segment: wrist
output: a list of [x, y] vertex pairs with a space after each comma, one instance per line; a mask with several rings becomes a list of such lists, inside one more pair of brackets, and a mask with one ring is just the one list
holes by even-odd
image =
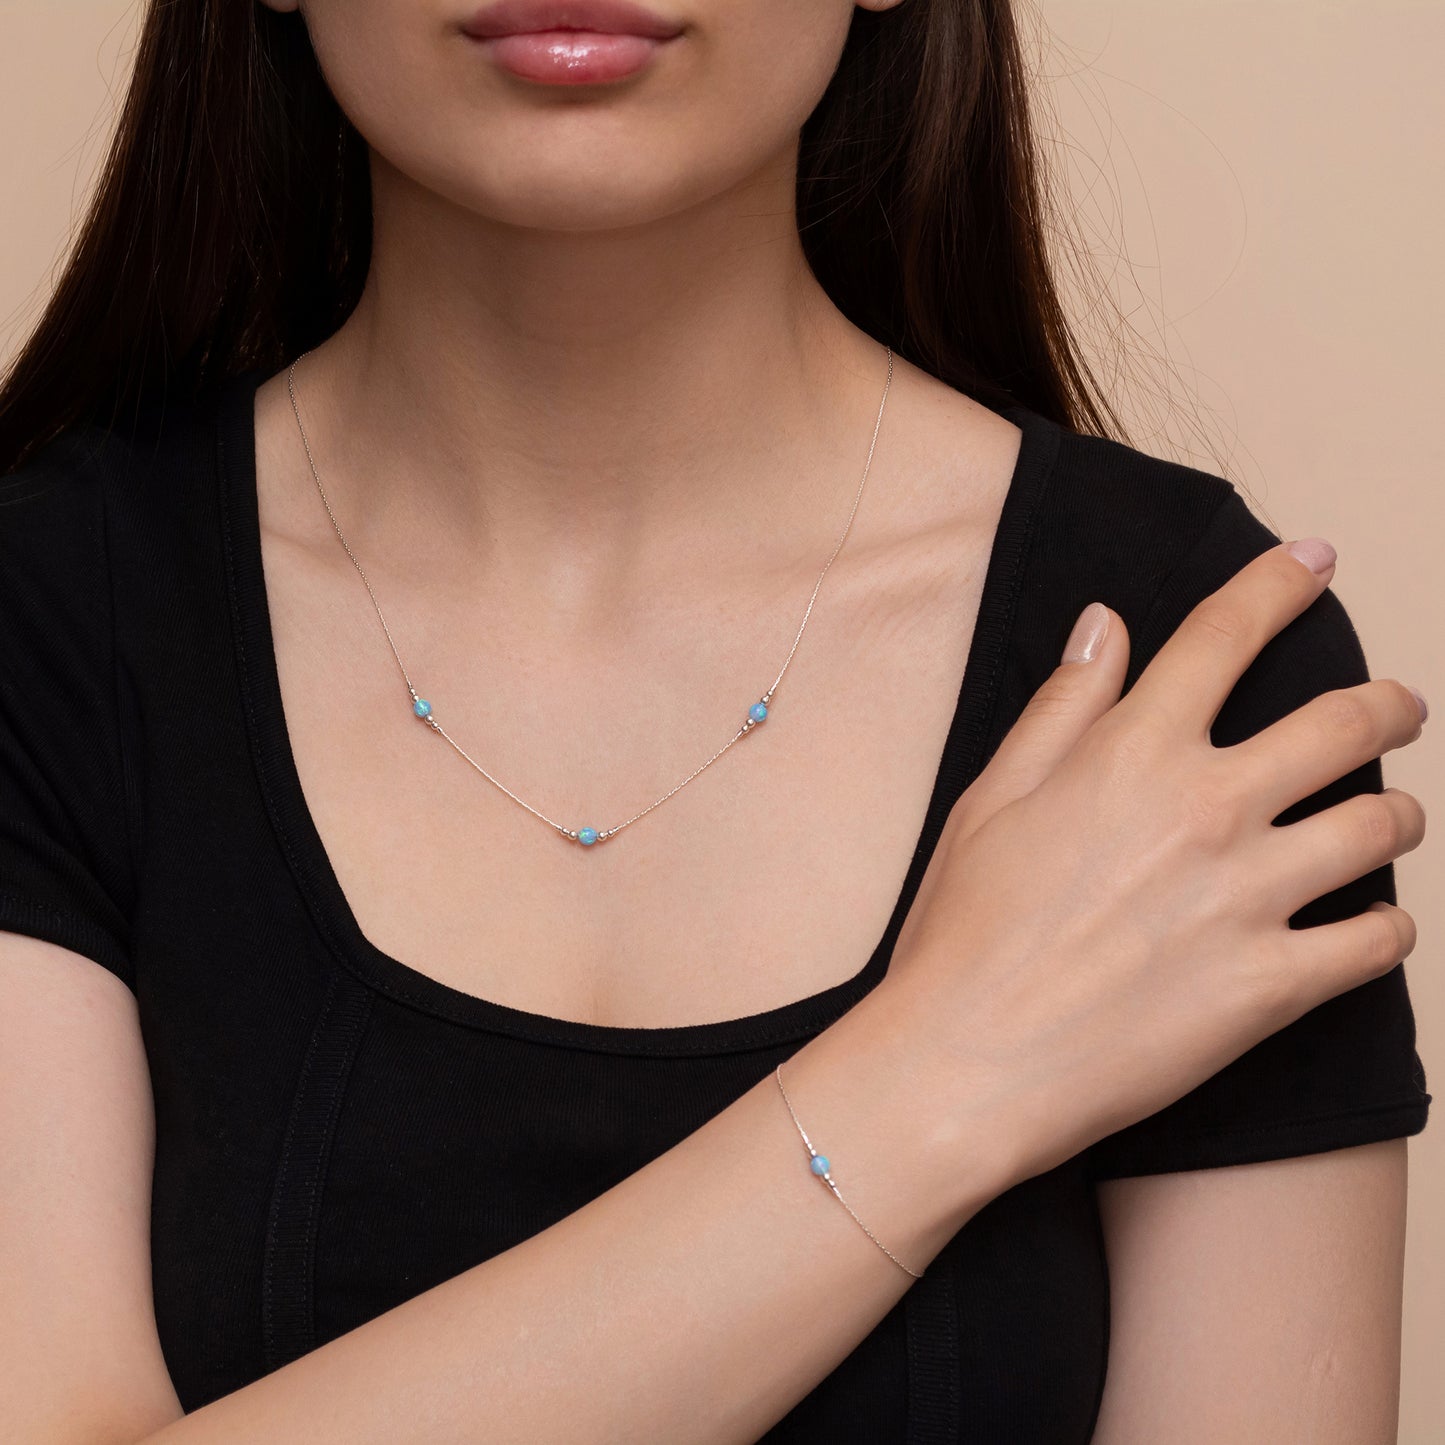
[[884, 991], [881, 986], [871, 993], [878, 1032], [891, 1038], [897, 1057], [904, 1059], [919, 1101], [922, 1146], [937, 1161], [944, 1187], [957, 1201], [957, 1228], [990, 1201], [1035, 1172], [1019, 1107], [1017, 1082], [989, 1050], [972, 1041], [966, 1027], [950, 1026], [950, 1011], [936, 989], [911, 974]]
[[[1010, 1131], [993, 1106], [995, 1090], [967, 1087], [968, 1064], [939, 1046], [918, 1001], [904, 990], [884, 990], [880, 985], [781, 1065], [784, 1082], [816, 1151], [830, 1155], [841, 1193], [897, 1255], [917, 1271], [984, 1205], [1015, 1182]], [[780, 1096], [777, 1105], [792, 1128]]]

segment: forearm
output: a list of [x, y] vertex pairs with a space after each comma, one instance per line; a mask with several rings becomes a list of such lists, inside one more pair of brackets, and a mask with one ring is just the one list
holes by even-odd
[[[915, 1282], [870, 1240], [808, 1167], [807, 1152], [771, 1073], [668, 1152], [553, 1226], [389, 1311], [247, 1386], [146, 1437], [145, 1445], [223, 1445], [267, 1439], [304, 1439], [315, 1445], [379, 1445], [684, 1440], [702, 1445], [753, 1442], [836, 1367]], [[782, 1064], [783, 1083], [816, 1149], [829, 1154], [842, 1196], [899, 1259], [920, 1273], [953, 1234], [1002, 1187], [997, 1130], [953, 1107], [939, 1068], [918, 1045], [917, 1016], [879, 988]]]

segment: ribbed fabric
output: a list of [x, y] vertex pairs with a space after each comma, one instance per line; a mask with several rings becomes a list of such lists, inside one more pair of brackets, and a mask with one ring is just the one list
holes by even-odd
[[262, 1301], [265, 1358], [268, 1369], [276, 1369], [316, 1347], [314, 1283], [320, 1201], [329, 1163], [329, 1154], [348, 1074], [370, 1011], [372, 993], [347, 973], [333, 971], [330, 986], [304, 1060], [275, 1182], [263, 1261]]
[[[832, 988], [747, 1018], [670, 1029], [606, 1028], [515, 1010], [456, 990], [374, 947], [359, 929], [306, 806], [283, 717], [262, 565], [255, 489], [254, 371], [187, 405], [172, 401], [123, 432], [77, 428], [0, 485], [0, 928], [49, 939], [118, 974], [138, 999], [157, 1109], [152, 1268], [161, 1345], [183, 1406], [192, 1411], [563, 1218], [700, 1127], [878, 984], [949, 812], [1055, 663], [1079, 610], [1100, 598], [1126, 619], [1132, 683], [1193, 603], [1276, 540], [1225, 479], [1065, 430], [1021, 406], [1003, 410], [1025, 433], [990, 555], [975, 630], [917, 847], [886, 930], [860, 971]], [[949, 1243], [885, 1318], [763, 1439], [877, 1445], [1087, 1445], [1103, 1387], [1109, 1335], [1108, 1278], [1094, 1191], [1096, 1178], [1250, 1162], [1418, 1133], [1429, 1105], [1403, 966], [1310, 1012], [1165, 1109], [989, 1202]], [[1266, 646], [1218, 715], [1215, 742], [1239, 741], [1323, 691], [1368, 677], [1358, 638], [1334, 592], [1329, 592]], [[1388, 866], [1301, 909], [1298, 926], [1346, 916], [1395, 891]], [[1378, 760], [1297, 806], [1283, 822], [1383, 782]]]

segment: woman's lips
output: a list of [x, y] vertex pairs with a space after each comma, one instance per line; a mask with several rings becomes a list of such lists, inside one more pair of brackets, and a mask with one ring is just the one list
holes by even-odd
[[669, 40], [630, 34], [568, 29], [526, 32], [476, 40], [498, 65], [521, 78], [551, 84], [583, 84], [610, 81], [632, 75], [646, 67]]

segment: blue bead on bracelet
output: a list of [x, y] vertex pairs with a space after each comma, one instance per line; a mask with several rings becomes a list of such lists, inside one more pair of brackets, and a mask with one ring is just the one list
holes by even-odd
[[873, 1233], [843, 1197], [831, 1175], [831, 1164], [829, 1158], [815, 1150], [808, 1135], [794, 1109], [783, 1082], [780, 1063], [774, 1070], [774, 1075], [788, 1110], [808, 1152], [811, 1172], [822, 1180], [836, 1199], [848, 1212], [878, 1248], [906, 1273], [916, 1279], [921, 1279], [923, 1274], [914, 1270], [897, 1257]]

